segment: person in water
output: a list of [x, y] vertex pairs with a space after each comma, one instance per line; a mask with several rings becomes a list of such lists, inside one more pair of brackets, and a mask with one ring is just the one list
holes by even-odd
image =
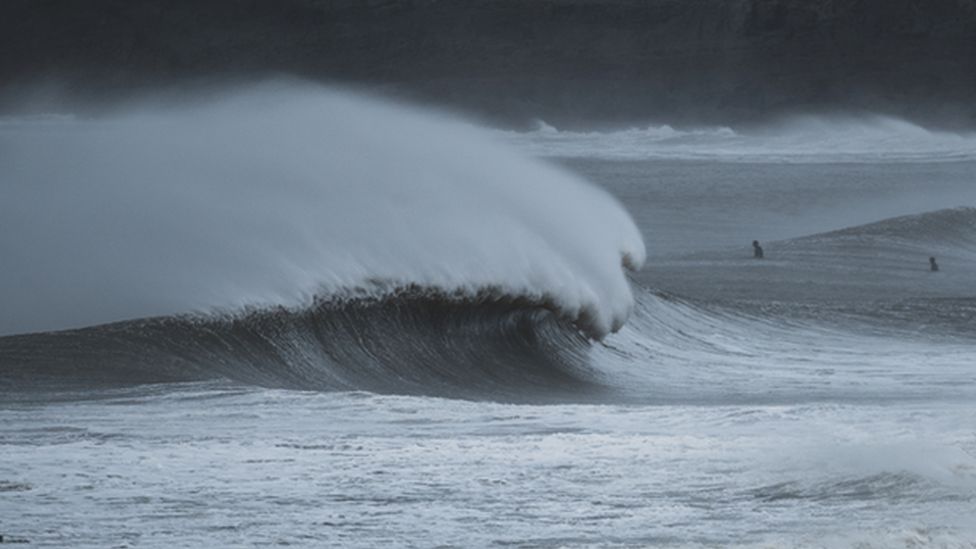
[[930, 270], [933, 272], [937, 272], [939, 271], [939, 267], [937, 263], [936, 264], [936, 259], [935, 257], [931, 257], [929, 258], [930, 266]]
[[754, 258], [759, 259], [764, 259], [764, 254], [763, 249], [760, 245], [758, 241], [754, 240], [752, 244], [754, 251]]

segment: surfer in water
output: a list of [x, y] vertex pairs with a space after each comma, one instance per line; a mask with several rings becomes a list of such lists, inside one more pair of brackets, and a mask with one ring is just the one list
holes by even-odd
[[934, 256], [929, 258], [930, 267], [930, 271], [933, 272], [937, 272], [939, 271], [939, 267]]
[[753, 240], [752, 244], [754, 251], [754, 258], [759, 259], [764, 259], [764, 254], [763, 249], [757, 240]]

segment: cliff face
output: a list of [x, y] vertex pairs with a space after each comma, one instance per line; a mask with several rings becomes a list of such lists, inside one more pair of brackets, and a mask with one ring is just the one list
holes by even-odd
[[943, 125], [976, 126], [976, 0], [473, 0], [462, 2], [427, 0], [88, 0], [6, 0], [0, 7], [0, 78], [8, 87], [46, 77], [57, 76], [78, 93], [123, 92], [141, 87], [286, 73], [314, 79], [352, 82], [389, 93], [441, 103], [516, 122], [538, 117], [558, 123], [583, 125], [651, 120], [678, 123], [729, 123], [751, 121], [795, 110], [874, 110]]

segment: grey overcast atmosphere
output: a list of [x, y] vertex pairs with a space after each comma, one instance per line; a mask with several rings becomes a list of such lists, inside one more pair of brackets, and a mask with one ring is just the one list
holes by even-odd
[[6, 0], [0, 4], [0, 544], [61, 548], [265, 547], [605, 549], [976, 548], [976, 0]]

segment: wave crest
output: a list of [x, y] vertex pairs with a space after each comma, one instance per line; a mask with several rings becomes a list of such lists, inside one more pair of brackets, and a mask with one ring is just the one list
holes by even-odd
[[5, 225], [0, 244], [6, 255], [0, 275], [0, 299], [7, 313], [0, 318], [0, 335], [75, 328], [128, 319], [253, 308], [308, 308], [317, 298], [381, 284], [390, 287], [419, 286], [473, 295], [487, 288], [537, 301], [550, 301], [563, 317], [577, 319], [590, 336], [599, 338], [623, 325], [633, 303], [624, 268], [638, 268], [645, 259], [643, 240], [628, 214], [609, 194], [564, 171], [522, 155], [478, 129], [429, 112], [416, 111], [306, 84], [273, 83], [178, 106], [131, 106], [99, 120], [70, 119], [27, 120], [0, 126], [0, 177], [6, 187], [0, 213]]

